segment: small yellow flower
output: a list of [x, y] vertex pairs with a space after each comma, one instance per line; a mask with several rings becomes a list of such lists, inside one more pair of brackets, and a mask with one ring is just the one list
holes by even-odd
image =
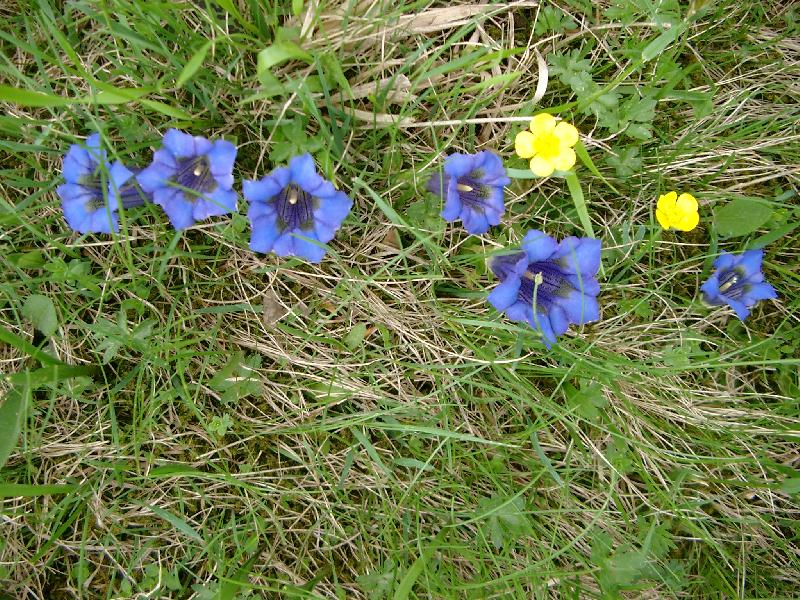
[[691, 194], [683, 193], [679, 196], [674, 190], [664, 195], [661, 195], [658, 200], [656, 213], [656, 217], [660, 225], [665, 229], [671, 228], [687, 232], [692, 230], [699, 224], [698, 202]]
[[566, 171], [572, 168], [576, 161], [576, 154], [572, 148], [577, 142], [579, 138], [578, 130], [571, 124], [564, 121], [558, 122], [551, 114], [543, 113], [532, 118], [530, 125], [530, 131], [520, 131], [515, 138], [515, 151], [521, 158], [530, 159], [530, 167], [533, 173], [540, 177], [546, 177], [552, 174], [555, 170]]

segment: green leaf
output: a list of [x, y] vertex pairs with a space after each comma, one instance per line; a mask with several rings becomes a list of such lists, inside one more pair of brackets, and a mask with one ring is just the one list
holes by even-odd
[[534, 175], [532, 171], [528, 169], [506, 168], [506, 173], [509, 178], [514, 179], [528, 180], [529, 179], [537, 179], [541, 178], [535, 175]]
[[55, 494], [68, 493], [78, 489], [79, 485], [60, 485], [56, 484], [44, 485], [21, 484], [0, 482], [0, 498], [23, 497], [32, 497]]
[[281, 41], [271, 45], [259, 52], [257, 58], [257, 74], [260, 79], [262, 73], [268, 72], [271, 68], [286, 61], [295, 59], [311, 63], [313, 60], [313, 56], [294, 43], [289, 41]]
[[565, 178], [582, 226], [587, 236], [593, 238], [595, 237], [589, 216], [585, 198], [576, 173], [573, 171], [569, 171]]
[[58, 326], [58, 324], [55, 307], [51, 299], [43, 295], [35, 294], [27, 299], [24, 304], [22, 310], [23, 315], [40, 331], [46, 336], [50, 336], [54, 334]]
[[663, 32], [656, 38], [649, 43], [642, 51], [642, 61], [647, 62], [659, 56], [672, 42], [676, 40], [683, 28], [674, 25]]
[[0, 85], [0, 101], [4, 101], [22, 106], [35, 107], [47, 107], [66, 106], [76, 101], [72, 99], [56, 96], [40, 92], [21, 89], [5, 85]]
[[800, 477], [796, 477], [792, 478], [788, 478], [784, 480], [781, 486], [781, 491], [787, 494], [793, 495], [796, 494], [800, 494]]
[[600, 173], [582, 142], [578, 141], [574, 148], [576, 155], [581, 161], [592, 173], [603, 181], [612, 191], [621, 196], [622, 194]]
[[714, 211], [714, 223], [719, 234], [724, 237], [738, 237], [747, 235], [755, 231], [769, 220], [773, 213], [772, 207], [761, 201], [749, 198], [736, 198], [724, 206]]
[[17, 443], [25, 410], [29, 400], [30, 388], [24, 385], [11, 387], [6, 394], [3, 402], [0, 406], [0, 469], [4, 466]]
[[8, 344], [27, 354], [38, 361], [43, 365], [63, 365], [64, 363], [44, 352], [26, 340], [20, 337], [0, 326], [0, 342]]
[[208, 51], [212, 45], [212, 41], [210, 40], [203, 44], [199, 49], [186, 64], [178, 77], [176, 81], [176, 88], [181, 88], [185, 83], [189, 81], [202, 65]]
[[355, 325], [345, 337], [344, 342], [348, 349], [354, 350], [362, 344], [366, 335], [367, 327], [365, 323], [360, 323]]

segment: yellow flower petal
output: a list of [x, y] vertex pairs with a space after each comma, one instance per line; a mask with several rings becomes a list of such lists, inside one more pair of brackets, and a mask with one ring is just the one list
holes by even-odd
[[562, 146], [571, 147], [575, 145], [579, 138], [579, 132], [572, 124], [562, 121], [557, 124], [554, 130], [554, 133], [559, 140]]
[[677, 192], [672, 191], [664, 195], [661, 195], [658, 200], [657, 207], [660, 210], [665, 211], [669, 211], [674, 208], [675, 202], [677, 198]]
[[576, 155], [572, 148], [562, 148], [560, 153], [554, 158], [553, 163], [556, 169], [562, 171], [566, 171], [572, 168], [576, 162]]
[[698, 202], [691, 194], [683, 193], [677, 197], [676, 205], [676, 209], [682, 213], [686, 213], [697, 212], [698, 208]]
[[544, 112], [533, 117], [530, 123], [530, 131], [537, 135], [541, 133], [553, 131], [556, 126], [556, 119], [550, 114]]
[[697, 212], [693, 212], [686, 215], [682, 218], [678, 224], [676, 224], [676, 228], [686, 232], [693, 230], [699, 223], [699, 215]]
[[530, 167], [533, 174], [539, 177], [546, 177], [552, 174], [555, 169], [555, 167], [553, 163], [539, 156], [533, 157], [530, 162]]
[[670, 221], [668, 215], [664, 210], [658, 209], [656, 212], [656, 217], [658, 221], [662, 228], [666, 229], [670, 229]]
[[516, 135], [515, 142], [515, 150], [518, 156], [522, 158], [528, 159], [534, 156], [535, 152], [534, 147], [535, 137], [530, 131], [521, 131]]

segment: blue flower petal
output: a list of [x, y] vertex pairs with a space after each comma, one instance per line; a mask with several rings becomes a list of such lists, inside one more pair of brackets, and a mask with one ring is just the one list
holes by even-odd
[[557, 337], [555, 334], [548, 315], [539, 312], [535, 315], [534, 322], [534, 328], [539, 330], [542, 335], [542, 341], [548, 349], [552, 348], [552, 345], [556, 343]]
[[[158, 162], [154, 159], [153, 163], [139, 172], [136, 176], [136, 180], [145, 192], [152, 193], [158, 189], [168, 185], [168, 179], [174, 175], [174, 170], [165, 165], [161, 162]], [[159, 150], [155, 154], [163, 151]]]
[[250, 243], [250, 249], [256, 252], [267, 253], [271, 251], [276, 240], [280, 234], [280, 232], [274, 219], [266, 218], [257, 218], [252, 220], [252, 229]]
[[719, 303], [720, 292], [718, 275], [715, 272], [708, 280], [701, 285], [700, 290], [706, 295], [706, 302], [713, 303]]
[[195, 221], [200, 221], [212, 216], [217, 216], [236, 211], [237, 192], [224, 189], [218, 188], [198, 199], [194, 203], [193, 216]]
[[247, 216], [252, 221], [262, 218], [269, 218], [274, 221], [277, 219], [275, 205], [262, 202], [254, 202], [249, 205]]
[[68, 151], [63, 160], [62, 174], [65, 180], [69, 183], [79, 183], [82, 177], [87, 175], [91, 175], [97, 163], [92, 160], [86, 150], [74, 144]]
[[[108, 198], [119, 198], [119, 192], [124, 184], [133, 176], [133, 173], [119, 161], [115, 161], [111, 166], [109, 173], [108, 192]], [[116, 208], [116, 202], [112, 205]]]
[[488, 294], [487, 299], [490, 304], [498, 311], [504, 311], [517, 302], [521, 281], [519, 278], [509, 278], [499, 284]]
[[480, 182], [486, 184], [494, 186], [504, 186], [509, 185], [511, 181], [506, 174], [501, 158], [492, 152], [488, 151], [483, 151], [478, 153], [476, 163], [474, 168], [484, 170], [484, 176], [480, 178]]
[[725, 296], [722, 296], [727, 304], [734, 310], [738, 318], [743, 321], [749, 316], [750, 312], [749, 308], [742, 302], [738, 300]]
[[591, 276], [581, 276], [577, 274], [575, 275], [565, 275], [565, 278], [574, 289], [586, 295], [597, 296], [600, 291], [600, 285], [596, 278]]
[[173, 226], [177, 230], [184, 229], [194, 224], [195, 220], [193, 217], [194, 206], [192, 202], [187, 201], [182, 191], [178, 189], [163, 187], [154, 191], [153, 199], [155, 203], [161, 206], [169, 218]]
[[269, 200], [278, 194], [286, 184], [281, 182], [282, 177], [280, 172], [285, 172], [285, 178], [288, 183], [289, 173], [288, 168], [279, 168], [274, 171], [260, 180], [245, 180], [243, 183], [243, 192], [244, 196], [248, 201], [253, 202], [263, 203]]
[[193, 157], [198, 155], [194, 137], [178, 130], [174, 128], [168, 129], [163, 138], [162, 145], [174, 156], [180, 158], [186, 158]]
[[487, 218], [483, 212], [479, 212], [465, 206], [461, 215], [464, 227], [470, 234], [482, 234], [488, 231], [489, 225]]
[[291, 173], [292, 180], [299, 185], [305, 191], [313, 195], [317, 195], [320, 187], [326, 182], [317, 172], [315, 164], [310, 154], [306, 153], [292, 158], [289, 163], [289, 169]]
[[458, 178], [467, 175], [474, 170], [475, 159], [473, 155], [455, 153], [448, 156], [444, 163], [443, 169], [445, 174], [452, 178]]
[[275, 254], [282, 257], [289, 256], [296, 256], [295, 247], [295, 243], [296, 239], [294, 230], [284, 230], [274, 242], [272, 250]]
[[525, 252], [528, 258], [529, 262], [538, 262], [543, 261], [551, 257], [557, 250], [559, 246], [555, 240], [541, 231], [537, 230], [529, 230], [522, 242], [522, 248]]
[[[313, 263], [319, 263], [324, 257], [326, 253], [326, 248], [310, 240], [316, 240], [313, 232], [296, 232], [297, 237], [295, 238], [294, 247], [296, 255], [304, 258]], [[311, 238], [309, 240], [302, 238]]]
[[449, 179], [442, 176], [442, 172], [436, 172], [432, 173], [426, 185], [426, 189], [430, 192], [442, 198], [444, 197]]
[[523, 322], [528, 324], [532, 327], [536, 328], [533, 319], [533, 313], [532, 306], [522, 301], [518, 301], [508, 307], [505, 311], [508, 318], [513, 321], [518, 322]]
[[108, 234], [119, 231], [118, 219], [118, 215], [116, 211], [110, 211], [106, 206], [91, 213], [83, 224], [87, 227], [87, 231], [81, 231], [83, 234], [89, 231]]
[[749, 279], [760, 273], [763, 257], [763, 249], [754, 249], [746, 251], [740, 256], [738, 258], [736, 266], [742, 268], [744, 271], [744, 278]]
[[554, 336], [557, 338], [565, 333], [569, 327], [570, 322], [564, 309], [558, 305], [553, 305], [549, 311], [548, 315]]
[[596, 297], [583, 294], [577, 290], [573, 290], [564, 296], [556, 296], [556, 304], [563, 310], [566, 317], [570, 322], [580, 325], [599, 320], [600, 316], [599, 311], [599, 306]]
[[456, 187], [458, 183], [453, 179], [448, 179], [448, 184], [446, 192], [446, 200], [441, 214], [442, 218], [451, 223], [460, 217], [463, 207], [461, 200]]
[[338, 227], [350, 212], [353, 204], [351, 199], [343, 192], [337, 192], [333, 195], [321, 200], [319, 207], [315, 212], [314, 219]]
[[234, 180], [232, 172], [237, 152], [236, 146], [230, 142], [223, 140], [216, 140], [207, 154], [209, 165], [209, 169], [212, 175], [219, 185], [224, 188], [230, 190], [232, 187]]
[[773, 299], [778, 298], [778, 294], [771, 284], [764, 282], [760, 282], [752, 285], [747, 292], [747, 296], [750, 302], [754, 303], [760, 300]]
[[528, 268], [528, 260], [525, 252], [517, 252], [512, 254], [500, 255], [492, 257], [489, 261], [489, 266], [494, 275], [502, 281], [515, 277], [518, 278], [522, 277]]
[[714, 268], [718, 270], [726, 270], [732, 267], [736, 260], [735, 256], [727, 252], [723, 251], [715, 260], [713, 264]]
[[579, 273], [585, 277], [594, 275], [599, 271], [601, 256], [601, 241], [593, 238], [579, 238], [571, 236], [566, 238], [560, 243], [557, 251], [552, 255], [552, 259], [558, 263], [564, 273], [574, 274]]

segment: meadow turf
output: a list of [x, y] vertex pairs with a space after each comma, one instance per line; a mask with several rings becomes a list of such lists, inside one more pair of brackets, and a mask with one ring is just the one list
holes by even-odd
[[[302, 1], [6, 0], [0, 4], [0, 219], [0, 412], [0, 599], [196, 598], [200, 600], [246, 598], [789, 598], [799, 596], [800, 288], [800, 143], [800, 11], [789, 2], [631, 0], [486, 3]], [[67, 147], [99, 130], [112, 156], [145, 167], [168, 127], [237, 143], [236, 186], [310, 151], [322, 172], [354, 199], [354, 208], [320, 265], [252, 253], [245, 210], [176, 233], [157, 205], [125, 211], [119, 236], [72, 234], [63, 218], [55, 191]], [[485, 302], [494, 280], [485, 259], [536, 228], [556, 237], [586, 234], [589, 225], [603, 245], [599, 322], [572, 329], [548, 352], [534, 331], [505, 319]], [[497, 151], [511, 169], [527, 167], [513, 152], [513, 138], [532, 114], [547, 109], [576, 124], [596, 170], [577, 164], [586, 214], [561, 178], [514, 180], [507, 190], [505, 223], [478, 237], [440, 219], [441, 201], [425, 192], [427, 177], [449, 152]], [[765, 247], [764, 273], [781, 298], [759, 304], [743, 324], [726, 308], [704, 306], [698, 292], [720, 250], [738, 251]], [[690, 233], [664, 232], [655, 221], [655, 199], [673, 188], [699, 198], [701, 225]]]

